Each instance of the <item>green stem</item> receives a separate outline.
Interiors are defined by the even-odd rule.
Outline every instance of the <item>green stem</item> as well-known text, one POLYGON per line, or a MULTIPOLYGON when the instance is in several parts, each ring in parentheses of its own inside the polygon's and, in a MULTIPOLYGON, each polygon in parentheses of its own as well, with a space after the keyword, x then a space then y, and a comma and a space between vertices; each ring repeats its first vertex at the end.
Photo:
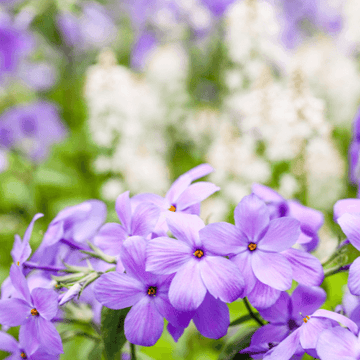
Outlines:
POLYGON ((130 342, 131 356, 131 360, 136 360, 136 356, 135 345, 131 343, 130 342))
POLYGON ((244 297, 244 300, 243 298, 246 307, 248 311, 250 316, 261 326, 263 326, 265 325, 263 321, 252 311, 250 304, 247 298, 248 297, 244 297))

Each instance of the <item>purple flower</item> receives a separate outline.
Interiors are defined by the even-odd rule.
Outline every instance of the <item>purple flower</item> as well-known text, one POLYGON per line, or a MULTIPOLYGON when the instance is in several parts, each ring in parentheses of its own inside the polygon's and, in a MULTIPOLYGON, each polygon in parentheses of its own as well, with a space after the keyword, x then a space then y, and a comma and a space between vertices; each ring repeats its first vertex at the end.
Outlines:
POLYGON ((344 316, 327 310, 319 309, 312 314, 304 315, 303 322, 301 326, 295 330, 278 345, 272 349, 264 356, 264 360, 289 360, 296 351, 297 353, 300 345, 310 356, 318 357, 316 350, 317 342, 321 333, 325 330, 332 328, 335 322, 339 322, 348 327, 352 332, 357 333, 358 329, 357 325, 352 321, 344 316))
POLYGON ((212 296, 224 302, 232 302, 243 295, 244 281, 243 277, 238 269, 229 260, 222 257, 216 256, 210 251, 199 236, 199 230, 203 228, 204 224, 200 218, 194 215, 182 214, 173 214, 167 218, 169 228, 176 239, 164 237, 160 237, 153 239, 148 242, 147 253, 146 270, 163 275, 176 273, 171 283, 169 290, 169 297, 170 301, 175 308, 184 311, 189 311, 197 309, 203 301, 208 290, 212 296))
POLYGON ((343 305, 338 305, 337 309, 338 309, 337 313, 338 312, 348 317, 353 321, 359 326, 360 326, 360 297, 351 294, 348 288, 347 289, 343 297, 343 305))
MULTIPOLYGON (((299 285, 294 291, 290 297, 286 292, 282 292, 275 304, 268 308, 259 310, 260 315, 270 323, 255 331, 251 341, 250 347, 241 351, 240 353, 247 353, 252 356, 258 354, 264 354, 283 340, 293 331, 298 328, 303 324, 304 318, 307 314, 313 314, 324 302, 326 298, 326 292, 322 289, 318 287, 307 287, 299 285)), ((304 353, 302 349, 298 353, 304 353)))
POLYGON ((17 360, 21 359, 34 360, 59 360, 59 355, 50 354, 44 351, 43 351, 41 347, 35 351, 29 352, 24 344, 24 340, 22 337, 22 332, 19 338, 19 343, 10 335, 4 332, 0 332, 0 350, 5 351, 12 354, 4 360, 17 360))
POLYGON ((94 293, 99 302, 105 306, 112 309, 122 309, 130 306, 132 307, 125 319, 124 329, 127 340, 134 344, 145 346, 151 346, 155 344, 162 334, 164 322, 163 317, 175 326, 184 328, 189 324, 192 314, 177 311, 170 303, 168 299, 168 291, 172 276, 158 276, 145 271, 146 249, 146 240, 138 236, 134 236, 126 240, 123 244, 123 250, 121 253, 121 260, 126 270, 126 274, 117 272, 112 272, 102 275, 95 283, 94 293))
POLYGON ((316 348, 317 353, 321 360, 337 360, 341 359, 346 360, 356 360, 360 358, 360 345, 359 338, 356 333, 354 333, 344 328, 338 326, 331 329, 325 330, 319 337, 316 348))
POLYGON ((236 1, 234 0, 201 0, 202 3, 211 11, 214 16, 221 17, 229 6, 234 2, 236 1))
POLYGON ((160 210, 155 204, 149 203, 141 203, 131 212, 131 202, 129 198, 129 191, 127 191, 117 197, 115 208, 122 225, 115 223, 108 223, 101 227, 94 239, 94 243, 105 252, 111 255, 120 255, 122 244, 125 239, 131 236, 141 236, 146 238, 154 229, 159 218, 160 210))
POLYGON ((152 53, 158 44, 158 41, 154 35, 150 31, 145 31, 139 35, 133 47, 131 55, 131 66, 133 69, 144 70, 148 56, 152 53))
POLYGON ((319 240, 317 233, 324 223, 324 216, 320 211, 307 207, 294 200, 285 200, 282 196, 272 189, 260 184, 255 183, 252 187, 252 192, 265 202, 269 208, 271 219, 287 216, 292 217, 300 221, 301 234, 296 243, 301 244, 306 251, 313 251, 318 244, 319 240))
POLYGON ((359 158, 360 146, 360 108, 359 108, 355 117, 353 121, 353 126, 352 133, 353 137, 350 145, 349 152, 349 179, 352 184, 358 185, 360 180, 359 158))
POLYGON ((132 203, 132 207, 136 207, 140 202, 151 202, 158 206, 162 212, 157 226, 158 230, 158 235, 166 235, 167 228, 166 223, 166 217, 173 212, 176 214, 183 213, 200 215, 200 202, 204 200, 212 194, 221 189, 210 182, 198 182, 190 184, 195 180, 207 175, 213 171, 213 168, 207 164, 201 164, 180 176, 172 185, 164 198, 158 195, 147 193, 140 194, 135 196, 131 199, 132 203))
POLYGON ((336 202, 334 206, 333 213, 334 211, 334 221, 337 221, 342 215, 347 213, 356 215, 360 213, 360 199, 350 198, 348 199, 342 199, 336 202))
POLYGON ((0 301, 0 323, 7 326, 16 326, 21 325, 20 332, 24 347, 32 354, 40 345, 46 351, 52 354, 58 354, 63 353, 63 350, 60 336, 55 327, 51 322, 58 310, 58 295, 52 289, 37 288, 33 289, 31 294, 26 280, 19 267, 13 264, 10 270, 10 275, 12 283, 18 293, 19 298, 13 298, 0 301))
POLYGON ((231 261, 238 266, 246 281, 246 289, 245 294, 255 307, 264 308, 272 305, 280 295, 280 291, 290 289, 293 276, 292 264, 281 252, 290 248, 296 241, 301 233, 299 223, 296 219, 285 217, 270 220, 269 208, 256 195, 252 194, 243 198, 237 206, 234 213, 235 225, 223 222, 210 224, 200 231, 200 237, 206 249, 216 254, 229 256, 231 261))

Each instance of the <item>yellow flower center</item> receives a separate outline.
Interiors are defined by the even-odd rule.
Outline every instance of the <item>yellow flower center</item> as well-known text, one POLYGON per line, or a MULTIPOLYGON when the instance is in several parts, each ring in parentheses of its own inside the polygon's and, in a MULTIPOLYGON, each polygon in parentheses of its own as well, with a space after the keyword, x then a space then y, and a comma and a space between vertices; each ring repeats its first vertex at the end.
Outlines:
POLYGON ((27 359, 27 357, 25 353, 23 352, 22 351, 20 355, 22 359, 27 359))
POLYGON ((155 296, 156 294, 157 288, 152 286, 150 286, 147 291, 147 294, 150 295, 155 296))
POLYGON ((36 316, 40 315, 38 314, 40 313, 36 310, 38 309, 32 308, 34 309, 31 309, 30 313, 31 311, 31 315, 36 316))
POLYGON ((310 318, 310 316, 307 316, 303 318, 304 323, 307 323, 310 318))
POLYGON ((176 207, 173 205, 172 204, 168 210, 174 212, 176 211, 176 207))
POLYGON ((204 256, 204 252, 202 250, 198 249, 194 252, 194 253, 193 255, 198 258, 200 258, 204 256))
POLYGON ((257 245, 254 243, 250 243, 248 246, 248 247, 250 251, 254 251, 256 249, 257 245))

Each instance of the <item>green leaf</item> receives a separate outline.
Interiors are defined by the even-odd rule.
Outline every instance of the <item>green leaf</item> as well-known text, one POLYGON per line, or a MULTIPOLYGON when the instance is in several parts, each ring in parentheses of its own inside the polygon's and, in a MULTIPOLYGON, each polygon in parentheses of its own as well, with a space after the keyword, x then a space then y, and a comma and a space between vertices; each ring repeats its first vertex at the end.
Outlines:
POLYGON ((103 349, 99 344, 95 344, 91 351, 90 352, 88 356, 88 360, 100 360, 102 359, 102 355, 103 349))
POLYGON ((219 356, 218 360, 230 360, 236 358, 250 359, 247 354, 238 354, 240 350, 244 349, 249 345, 251 338, 254 333, 259 327, 240 327, 239 332, 229 339, 227 343, 224 346, 219 356))
POLYGON ((126 338, 124 332, 124 324, 125 318, 130 309, 131 308, 127 308, 119 310, 114 310, 104 307, 103 306, 101 314, 101 333, 103 341, 104 347, 104 355, 106 360, 115 360, 121 359, 121 350, 126 341, 126 338))
MULTIPOLYGON (((248 315, 245 315, 237 319, 230 323, 229 327, 239 325, 252 319, 253 319, 251 315, 247 314, 248 315)), ((258 315, 258 313, 255 313, 255 315, 258 315)))

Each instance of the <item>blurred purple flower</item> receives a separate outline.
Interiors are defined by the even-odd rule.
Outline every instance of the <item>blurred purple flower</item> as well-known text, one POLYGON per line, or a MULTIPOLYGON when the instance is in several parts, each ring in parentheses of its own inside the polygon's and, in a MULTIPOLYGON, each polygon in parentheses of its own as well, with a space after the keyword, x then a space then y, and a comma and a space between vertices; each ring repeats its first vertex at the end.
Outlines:
POLYGON ((17 326, 21 325, 20 332, 24 347, 32 354, 41 345, 45 351, 56 355, 64 352, 63 350, 60 336, 51 321, 56 315, 58 308, 57 294, 53 290, 41 288, 36 288, 32 290, 31 294, 26 280, 19 266, 12 264, 10 271, 10 277, 13 285, 17 291, 18 298, 13 298, 0 301, 0 323, 7 326, 17 326))
POLYGON ((131 343, 144 346, 151 346, 155 344, 162 334, 164 322, 163 316, 173 325, 179 327, 185 327, 189 324, 192 314, 178 311, 171 305, 168 299, 168 291, 172 276, 158 276, 145 271, 146 247, 146 240, 138 236, 134 236, 126 240, 123 245, 123 250, 121 254, 121 260, 126 270, 126 274, 117 272, 112 272, 102 275, 95 283, 95 287, 94 292, 97 300, 105 306, 112 309, 122 309, 130 306, 132 307, 125 319, 124 329, 127 340, 131 343))
POLYGON ((221 17, 229 6, 234 2, 236 1, 234 0, 201 0, 202 3, 211 11, 213 15, 217 17, 221 17))
POLYGON ((154 35, 148 31, 140 33, 132 49, 131 56, 131 68, 139 70, 144 70, 148 56, 152 53, 157 46, 159 42, 154 35))
POLYGON ((172 214, 167 220, 169 228, 177 240, 165 237, 161 237, 153 239, 148 242, 147 253, 146 270, 163 275, 176 273, 171 283, 169 291, 169 297, 170 301, 175 308, 184 311, 191 311, 197 309, 202 303, 208 290, 213 297, 222 301, 230 303, 243 296, 244 283, 244 279, 242 275, 235 265, 231 263, 228 259, 212 254, 199 236, 199 230, 203 228, 204 224, 200 218, 194 215, 182 214, 172 214))

